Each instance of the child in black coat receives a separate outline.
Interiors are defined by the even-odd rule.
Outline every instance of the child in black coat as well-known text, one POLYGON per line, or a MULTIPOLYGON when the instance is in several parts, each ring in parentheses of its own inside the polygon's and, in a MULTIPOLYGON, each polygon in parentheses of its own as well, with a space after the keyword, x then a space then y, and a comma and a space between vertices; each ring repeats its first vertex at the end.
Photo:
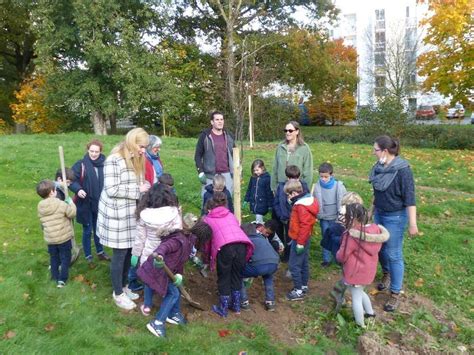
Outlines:
POLYGON ((264 163, 261 159, 257 159, 252 163, 251 170, 252 176, 249 181, 247 192, 244 199, 244 208, 248 204, 250 204, 250 212, 255 215, 255 222, 263 225, 263 216, 273 207, 273 193, 271 189, 271 179, 270 175, 266 170, 264 163))

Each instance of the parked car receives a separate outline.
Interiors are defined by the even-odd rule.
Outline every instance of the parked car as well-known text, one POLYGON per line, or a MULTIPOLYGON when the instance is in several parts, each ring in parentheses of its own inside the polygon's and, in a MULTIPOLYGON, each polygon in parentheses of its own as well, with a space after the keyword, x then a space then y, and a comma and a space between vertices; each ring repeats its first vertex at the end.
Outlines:
POLYGON ((474 125, 474 112, 472 112, 471 115, 470 119, 472 120, 470 121, 472 125, 473 123, 474 125))
POLYGON ((446 115, 446 118, 451 119, 457 118, 461 119, 464 118, 465 112, 464 108, 462 104, 456 104, 453 108, 449 108, 446 115))
POLYGON ((434 106, 426 105, 420 105, 416 111, 416 119, 433 119, 436 117, 436 113, 433 107, 434 106))

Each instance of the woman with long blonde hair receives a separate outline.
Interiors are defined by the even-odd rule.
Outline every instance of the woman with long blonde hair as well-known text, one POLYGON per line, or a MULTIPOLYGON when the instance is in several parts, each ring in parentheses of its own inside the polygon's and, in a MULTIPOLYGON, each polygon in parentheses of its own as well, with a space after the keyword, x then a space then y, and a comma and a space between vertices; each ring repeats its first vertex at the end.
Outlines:
POLYGON ((128 132, 124 141, 115 146, 105 162, 104 169, 104 184, 99 203, 99 211, 97 225, 97 232, 102 244, 113 249, 111 268, 111 277, 113 289, 113 298, 118 307, 129 310, 136 307, 134 300, 138 299, 138 295, 132 292, 126 284, 128 272, 130 267, 131 249, 133 245, 136 233, 136 218, 135 213, 137 202, 141 194, 149 190, 150 184, 144 180, 145 170, 145 151, 149 141, 148 133, 143 128, 135 128, 128 132))

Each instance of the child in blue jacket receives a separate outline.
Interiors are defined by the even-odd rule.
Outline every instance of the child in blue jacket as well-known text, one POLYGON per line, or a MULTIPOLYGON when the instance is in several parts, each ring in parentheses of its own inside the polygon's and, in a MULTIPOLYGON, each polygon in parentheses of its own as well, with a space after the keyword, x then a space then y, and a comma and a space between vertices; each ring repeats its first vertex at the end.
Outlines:
POLYGON ((213 177, 212 184, 205 185, 205 192, 203 196, 203 203, 201 211, 202 216, 207 214, 206 205, 208 201, 212 199, 214 192, 222 192, 226 195, 227 203, 226 207, 234 214, 233 202, 232 197, 229 191, 225 185, 225 177, 221 174, 217 174, 213 177))
POLYGON ((249 181, 247 192, 244 199, 244 208, 249 202, 251 213, 255 215, 255 222, 263 225, 263 216, 272 208, 274 199, 271 187, 271 179, 270 175, 266 170, 264 163, 261 159, 255 159, 251 166, 251 170, 252 176, 249 181))

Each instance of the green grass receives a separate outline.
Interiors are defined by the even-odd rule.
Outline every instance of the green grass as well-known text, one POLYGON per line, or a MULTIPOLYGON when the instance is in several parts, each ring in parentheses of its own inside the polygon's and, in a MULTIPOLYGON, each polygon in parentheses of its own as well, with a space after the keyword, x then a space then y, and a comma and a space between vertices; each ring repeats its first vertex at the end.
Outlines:
MULTIPOLYGON (((139 352, 235 354, 244 349, 251 353, 321 353, 332 349, 339 353, 356 352, 357 339, 363 332, 354 325, 350 310, 345 310, 338 318, 329 312, 328 299, 310 299, 295 308, 309 319, 294 330, 299 340, 299 345, 278 344, 256 320, 255 324, 230 323, 231 336, 223 338, 218 337, 219 324, 210 319, 206 322, 195 322, 184 328, 168 327, 168 339, 160 340, 148 334, 142 315, 121 313, 111 301, 108 264, 101 264, 91 271, 82 260, 72 267, 71 279, 66 288, 58 291, 49 280, 48 257, 36 213, 36 206, 39 200, 35 192, 37 181, 52 177, 59 166, 58 145, 64 145, 66 165, 70 166, 84 154, 84 145, 93 136, 84 134, 65 134, 61 135, 25 135, 0 137, 0 239, 2 250, 0 264, 0 353, 55 353, 84 352, 101 353, 109 352, 124 353, 139 352), (323 329, 332 324, 336 330, 334 336, 327 335, 323 329), (73 280, 78 275, 82 275, 85 280, 73 280)), ((375 331, 385 342, 394 333, 408 335, 417 327, 435 339, 430 349, 458 351, 458 347, 473 344, 473 259, 474 153, 469 151, 403 148, 403 155, 410 160, 416 177, 419 226, 422 236, 405 240, 406 277, 405 286, 408 294, 418 294, 432 301, 448 321, 455 322, 454 337, 446 324, 437 320, 431 309, 419 308, 409 314, 396 314, 390 322, 379 322, 375 331)), ((348 189, 359 192, 367 202, 372 193, 366 177, 373 162, 370 145, 337 144, 311 142, 315 168, 323 161, 330 161, 335 167, 336 176, 345 182, 348 189)), ((164 138, 162 153, 165 169, 174 176, 176 189, 184 210, 199 213, 200 189, 193 163, 195 139, 164 138)), ((258 144, 253 150, 245 149, 243 156, 244 177, 243 188, 247 184, 251 162, 256 158, 262 158, 270 170, 276 142, 258 144)), ((317 267, 319 261, 312 257, 312 279, 322 279, 336 269, 322 270, 317 267)), ((103 139, 107 154, 122 136, 108 136, 103 139)), ((80 235, 80 226, 76 226, 76 235, 80 235)), ((315 228, 315 234, 319 237, 319 228, 315 228)))

